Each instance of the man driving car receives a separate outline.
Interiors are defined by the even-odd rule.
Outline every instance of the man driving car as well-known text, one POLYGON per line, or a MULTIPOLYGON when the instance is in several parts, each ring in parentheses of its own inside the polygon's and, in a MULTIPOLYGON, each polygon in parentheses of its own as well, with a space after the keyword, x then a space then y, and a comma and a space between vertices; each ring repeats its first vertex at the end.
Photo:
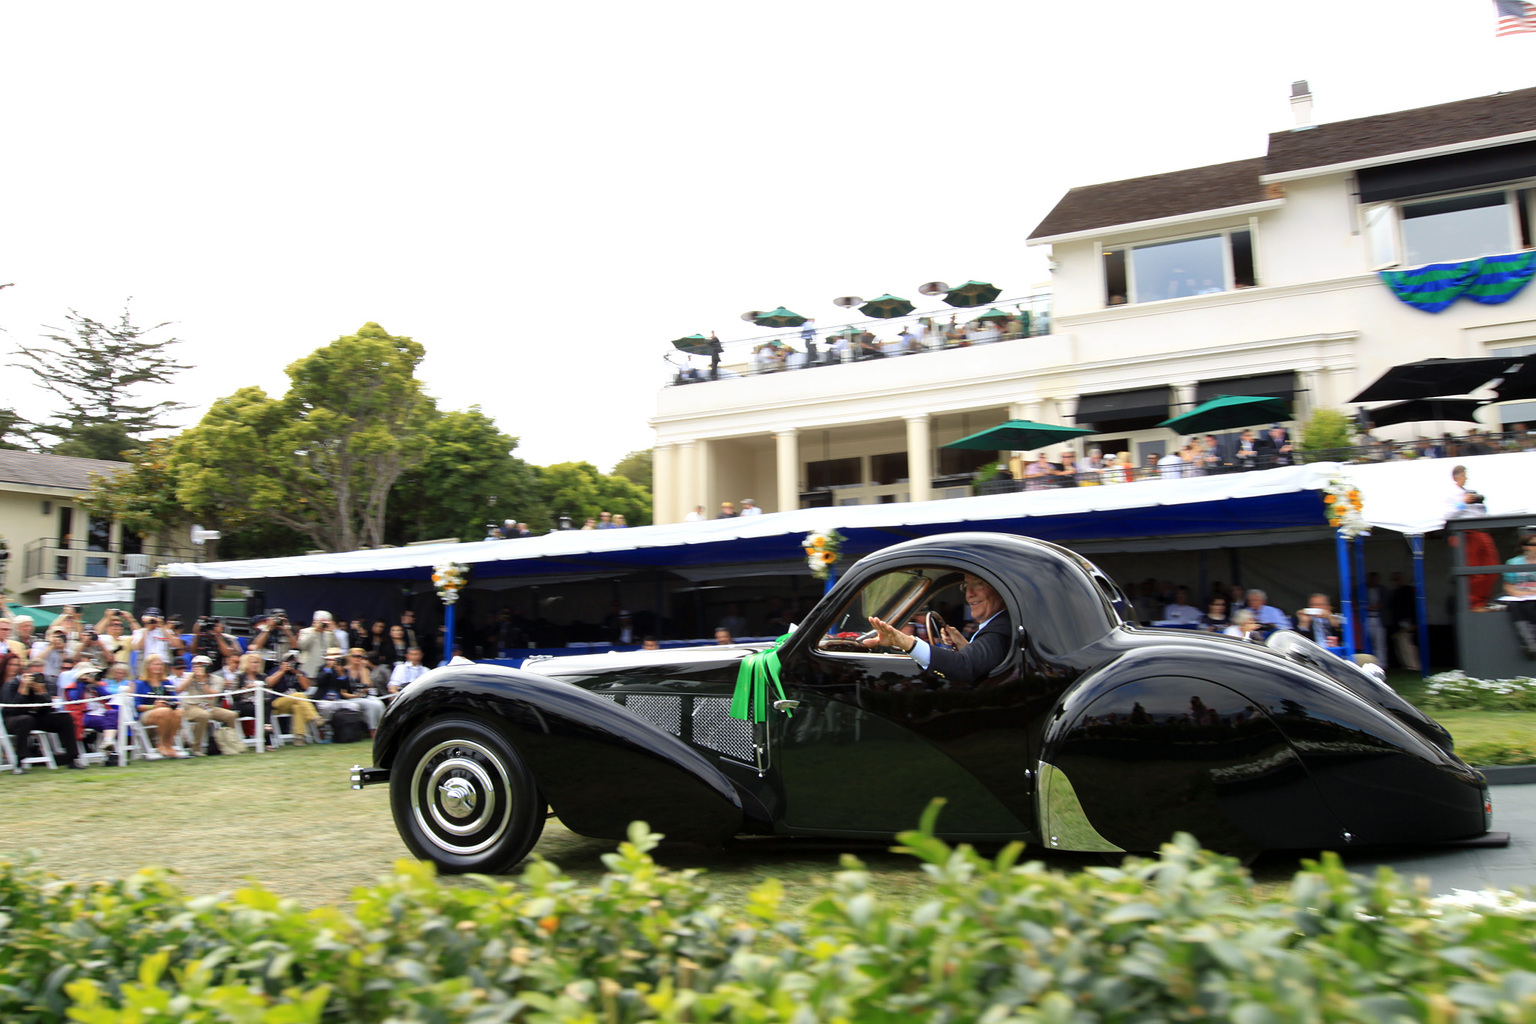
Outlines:
POLYGON ((969 640, 954 626, 944 626, 942 639, 954 649, 933 645, 874 616, 868 618, 876 633, 862 642, 869 647, 892 647, 909 655, 921 666, 956 683, 969 683, 984 678, 1003 663, 1011 649, 1012 625, 1001 595, 987 583, 967 573, 964 578, 965 601, 978 628, 969 640))

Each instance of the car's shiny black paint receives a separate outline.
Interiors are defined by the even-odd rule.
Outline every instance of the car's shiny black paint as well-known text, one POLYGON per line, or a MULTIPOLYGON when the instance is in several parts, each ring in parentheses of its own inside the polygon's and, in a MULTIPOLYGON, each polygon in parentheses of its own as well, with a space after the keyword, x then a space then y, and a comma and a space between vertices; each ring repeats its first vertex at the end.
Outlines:
POLYGON ((800 707, 751 730, 756 754, 727 756, 692 734, 693 708, 718 707, 731 694, 745 649, 738 646, 552 660, 525 672, 469 666, 438 670, 410 688, 385 717, 376 742, 376 763, 388 766, 402 732, 447 710, 471 709, 500 723, 531 766, 557 814, 578 833, 613 837, 636 817, 677 838, 717 838, 735 832, 872 837, 910 828, 933 796, 948 799, 938 827, 949 837, 1026 840, 1060 848, 1147 850, 1183 829, 1209 845, 1237 851, 1453 840, 1486 832, 1486 789, 1480 775, 1455 758, 1446 732, 1383 685, 1304 641, 1269 647, 1200 633, 1135 628, 1121 594, 1092 564, 1053 544, 997 534, 955 534, 893 546, 859 561, 779 648, 784 689, 800 707), (1011 612, 1018 638, 1010 659, 985 681, 958 686, 890 653, 827 653, 816 646, 841 608, 875 575, 904 566, 940 566, 977 574, 997 588, 1011 612), (678 697, 682 710, 665 730, 638 714, 644 699, 678 697))
POLYGON ((396 699, 381 723, 375 738, 375 764, 389 767, 407 732, 446 714, 468 712, 501 727, 533 771, 540 790, 562 822, 581 834, 605 838, 623 838, 630 821, 643 820, 673 839, 719 841, 742 830, 742 804, 735 786, 706 758, 684 742, 583 689, 556 684, 543 677, 494 666, 463 666, 437 670, 418 680, 396 699))

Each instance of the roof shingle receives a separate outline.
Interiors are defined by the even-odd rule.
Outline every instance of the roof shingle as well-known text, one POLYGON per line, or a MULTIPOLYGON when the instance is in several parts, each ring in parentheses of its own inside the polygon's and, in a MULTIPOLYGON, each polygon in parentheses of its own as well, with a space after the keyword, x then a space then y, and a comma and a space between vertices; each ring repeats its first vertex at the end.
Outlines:
POLYGON ((37 487, 58 488, 84 491, 90 488, 90 474, 111 475, 129 468, 129 463, 122 462, 33 453, 19 450, 0 449, 0 483, 37 487))
POLYGON ((1274 174, 1384 157, 1536 130, 1536 87, 1522 90, 1319 125, 1305 130, 1290 130, 1270 134, 1264 173, 1274 174))
POLYGON ((1075 188, 1071 189, 1030 235, 1031 239, 1243 205, 1260 201, 1264 194, 1258 179, 1265 161, 1260 157, 1075 188))

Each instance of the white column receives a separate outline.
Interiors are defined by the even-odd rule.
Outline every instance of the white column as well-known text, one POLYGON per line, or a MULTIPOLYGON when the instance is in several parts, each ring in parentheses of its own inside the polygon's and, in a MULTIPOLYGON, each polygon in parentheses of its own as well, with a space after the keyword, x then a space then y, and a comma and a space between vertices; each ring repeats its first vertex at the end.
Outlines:
POLYGON ((1040 405, 1039 400, 1031 396, 1027 396, 1009 404, 1009 419, 1039 421, 1040 405))
POLYGON ((697 469, 697 489, 700 495, 697 502, 704 505, 706 518, 712 518, 719 512, 719 503, 724 500, 735 500, 716 494, 717 476, 715 469, 716 452, 713 442, 708 439, 699 439, 696 443, 698 471, 697 469))
POLYGON ((1194 381, 1180 381, 1172 384, 1172 408, 1168 418, 1190 411, 1195 406, 1198 383, 1194 381))
POLYGON ((932 500, 933 462, 932 458, 931 423, 929 413, 906 416, 907 436, 908 471, 910 485, 910 500, 914 502, 932 500))
POLYGON ((676 505, 676 446, 672 444, 656 444, 653 454, 653 508, 652 521, 657 524, 679 522, 687 509, 680 510, 676 505))
POLYGON ((799 508, 799 479, 800 463, 797 427, 779 428, 774 431, 776 462, 776 511, 793 510, 799 508))
POLYGON ((672 500, 674 509, 679 510, 679 519, 692 512, 695 506, 703 503, 704 499, 699 487, 698 476, 698 458, 695 441, 683 441, 676 445, 674 484, 672 500))

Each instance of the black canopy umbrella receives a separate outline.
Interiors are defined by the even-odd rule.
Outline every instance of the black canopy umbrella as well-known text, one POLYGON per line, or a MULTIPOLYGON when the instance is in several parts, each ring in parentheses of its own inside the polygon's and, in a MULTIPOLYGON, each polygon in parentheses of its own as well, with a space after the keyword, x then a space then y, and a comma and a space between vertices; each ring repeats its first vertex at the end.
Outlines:
POLYGON ((793 312, 781 306, 770 311, 761 313, 754 318, 753 322, 761 326, 779 329, 803 325, 808 318, 793 312))
POLYGON ((1220 396, 1199 405, 1187 412, 1158 424, 1183 434, 1200 433, 1251 426, 1267 420, 1279 420, 1289 417, 1289 403, 1281 398, 1257 396, 1220 396))
POLYGON ((948 291, 944 301, 951 306, 960 307, 969 307, 991 304, 1002 294, 1000 289, 989 283, 972 280, 948 291))
POLYGON ((1536 398, 1536 355, 1520 357, 1519 363, 1508 366, 1505 378, 1495 387, 1500 401, 1531 400, 1536 398))
POLYGON ((695 334, 673 340, 672 344, 677 350, 694 355, 707 355, 711 354, 713 343, 711 339, 700 334, 695 334))
POLYGON ((860 311, 871 317, 886 319, 908 315, 914 311, 915 305, 909 301, 889 294, 885 294, 864 304, 860 307, 860 311))
POLYGON ((1476 422, 1474 413, 1484 404, 1475 399, 1445 398, 1409 400, 1366 410, 1365 414, 1375 426, 1380 427, 1403 423, 1416 423, 1436 421, 1453 422, 1476 422))
POLYGON ((1001 424, 945 444, 944 448, 955 449, 1009 451, 1021 451, 1061 442, 1095 433, 1095 429, 1046 424, 1022 420, 1011 420, 1001 424))
POLYGON ((1349 401, 1354 402, 1391 401, 1459 395, 1464 395, 1486 384, 1492 379, 1505 376, 1506 370, 1523 360, 1519 357, 1476 357, 1472 358, 1435 358, 1392 367, 1373 383, 1349 401))
POLYGON ((1455 424, 1474 424, 1479 421, 1475 414, 1483 404, 1474 398, 1416 398, 1406 402, 1395 402, 1391 405, 1379 405, 1375 408, 1367 408, 1365 417, 1377 427, 1389 427, 1394 424, 1426 424, 1434 421, 1451 422, 1455 424))

